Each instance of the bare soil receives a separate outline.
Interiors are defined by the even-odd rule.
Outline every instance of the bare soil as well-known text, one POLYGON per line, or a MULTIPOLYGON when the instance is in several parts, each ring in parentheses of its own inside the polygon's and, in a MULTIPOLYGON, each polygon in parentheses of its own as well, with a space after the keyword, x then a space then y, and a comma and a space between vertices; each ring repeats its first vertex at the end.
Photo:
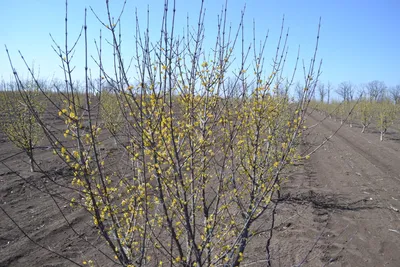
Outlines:
MULTIPOLYGON (((400 136, 394 132, 389 132, 384 142, 379 142, 379 133, 372 129, 363 134, 357 125, 351 128, 344 124, 341 129, 322 147, 313 154, 310 159, 296 166, 282 188, 272 240, 272 266, 400 266, 400 136)), ((18 152, 0 132, 0 158, 7 166, 0 164, 0 205, 14 221, 0 211, 0 266, 75 266, 67 258, 80 264, 85 260, 95 259, 98 266, 117 266, 108 258, 110 254, 103 242, 96 235, 96 229, 91 225, 89 215, 82 210, 70 208, 68 196, 64 200, 60 196, 67 191, 62 185, 68 185, 70 181, 63 179, 50 182, 38 173, 30 173, 26 157, 22 154, 5 159, 18 152), (16 223, 35 243, 29 240, 14 223, 16 223)), ((319 114, 314 112, 308 116, 307 124, 311 127, 303 137, 303 152, 311 151, 340 127, 340 123, 328 119, 318 122, 324 118, 319 114)), ((261 235, 253 239, 243 266, 265 266, 266 250, 261 240, 266 237, 261 235)), ((64 169, 59 169, 56 161, 52 159, 51 151, 45 149, 35 150, 35 156, 44 164, 52 167, 54 176, 64 177, 64 169)), ((260 227, 268 228, 269 224, 264 226, 261 220, 260 227)))

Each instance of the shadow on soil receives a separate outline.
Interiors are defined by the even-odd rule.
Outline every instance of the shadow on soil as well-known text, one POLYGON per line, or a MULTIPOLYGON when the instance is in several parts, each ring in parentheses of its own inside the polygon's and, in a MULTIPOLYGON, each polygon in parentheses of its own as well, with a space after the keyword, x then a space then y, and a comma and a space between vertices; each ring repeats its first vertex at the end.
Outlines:
POLYGON ((339 195, 335 194, 327 194, 317 193, 310 189, 308 192, 293 195, 289 193, 285 194, 279 201, 289 203, 294 203, 302 205, 307 205, 311 204, 316 209, 323 209, 331 211, 349 210, 352 211, 364 210, 382 208, 380 206, 372 204, 367 198, 349 202, 339 195))

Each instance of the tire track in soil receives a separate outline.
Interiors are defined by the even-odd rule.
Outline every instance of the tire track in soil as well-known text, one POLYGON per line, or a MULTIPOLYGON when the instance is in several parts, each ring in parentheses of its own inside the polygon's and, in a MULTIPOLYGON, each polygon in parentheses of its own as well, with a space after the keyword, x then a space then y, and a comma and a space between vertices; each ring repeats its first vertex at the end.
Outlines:
MULTIPOLYGON (((372 165, 377 168, 384 173, 388 175, 388 177, 396 180, 400 182, 399 173, 400 175, 400 170, 399 165, 395 166, 386 163, 382 161, 377 157, 371 154, 369 150, 356 145, 352 142, 346 137, 341 133, 343 133, 342 129, 337 132, 335 136, 339 137, 346 145, 350 147, 362 157, 366 159, 372 165), (397 168, 397 170, 393 169, 397 168)), ((327 122, 321 123, 322 126, 333 133, 336 129, 328 125, 327 126, 327 122)), ((398 159, 398 154, 391 153, 391 157, 397 157, 398 159)), ((317 121, 317 119, 311 115, 310 117, 317 121)), ((400 162, 400 157, 397 162, 400 162)), ((362 140, 361 138, 357 140, 362 140)))
MULTIPOLYGON (((355 152, 359 156, 366 160, 368 163, 381 172, 380 177, 376 179, 367 171, 370 167, 362 168, 358 174, 359 176, 369 178, 367 182, 376 188, 368 188, 372 191, 379 197, 381 201, 385 203, 385 207, 397 211, 399 210, 399 204, 398 200, 400 199, 400 190, 392 190, 394 195, 389 198, 383 197, 376 189, 381 188, 388 194, 388 190, 385 188, 400 189, 400 154, 394 150, 390 150, 383 145, 379 147, 361 135, 366 135, 361 133, 354 134, 350 129, 346 129, 347 125, 343 125, 343 127, 336 133, 334 137, 338 138, 355 152), (393 181, 388 181, 387 179, 391 180, 393 181)), ((336 125, 330 121, 325 120, 320 125, 326 130, 331 133, 335 132, 339 125, 336 125)), ((308 118, 312 118, 317 123, 319 119, 312 115, 308 118)), ((400 220, 399 216, 395 217, 400 220)))
MULTIPOLYGON (((377 136, 358 133, 344 125, 329 142, 315 153, 308 164, 310 165, 316 182, 312 189, 323 194, 335 193, 341 202, 350 203, 367 196, 366 207, 377 207, 372 209, 356 209, 342 210, 328 209, 330 216, 328 223, 327 235, 322 239, 322 247, 326 246, 326 252, 320 259, 330 266, 400 266, 400 235, 394 231, 400 230, 400 222, 399 213, 393 208, 399 206, 400 179, 397 177, 400 172, 399 143, 393 143, 378 146, 374 140, 380 138, 377 136)), ((317 126, 310 134, 315 140, 319 139, 316 146, 335 131, 341 124, 326 120, 317 126)), ((318 123, 323 117, 313 113, 308 120, 309 124, 318 123)))

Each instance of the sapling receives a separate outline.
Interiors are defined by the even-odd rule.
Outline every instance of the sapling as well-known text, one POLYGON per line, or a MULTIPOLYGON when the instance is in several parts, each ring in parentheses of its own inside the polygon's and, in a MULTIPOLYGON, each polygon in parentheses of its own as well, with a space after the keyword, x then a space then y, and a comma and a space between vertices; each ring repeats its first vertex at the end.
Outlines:
MULTIPOLYGON (((92 222, 115 258, 123 266, 155 266, 165 264, 172 266, 239 266, 245 259, 249 243, 253 238, 262 237, 266 253, 256 260, 270 267, 272 260, 270 244, 275 226, 275 212, 281 185, 287 170, 298 158, 297 145, 303 129, 307 107, 313 95, 320 73, 316 60, 318 36, 313 58, 308 70, 304 69, 305 76, 300 101, 291 104, 287 95, 294 78, 284 78, 288 36, 282 27, 271 69, 265 69, 269 62, 264 62, 266 38, 259 43, 254 35, 251 44, 245 44, 244 11, 240 17, 236 31, 227 21, 227 9, 223 8, 219 16, 212 47, 207 47, 205 41, 205 8, 202 1, 194 28, 188 23, 183 36, 177 35, 175 17, 175 3, 165 2, 160 35, 153 43, 150 39, 149 16, 144 34, 136 15, 135 39, 132 46, 134 74, 129 67, 129 60, 124 60, 118 29, 122 20, 114 20, 110 13, 110 3, 106 0, 107 18, 98 19, 106 32, 108 43, 112 45, 112 72, 102 64, 106 57, 99 38, 96 62, 99 69, 99 81, 104 77, 113 83, 113 93, 100 96, 100 107, 91 101, 89 69, 88 29, 85 16, 83 35, 85 39, 85 88, 81 91, 86 103, 80 108, 69 100, 79 93, 74 85, 74 75, 71 60, 74 51, 65 39, 65 50, 55 45, 65 76, 65 90, 68 94, 67 107, 56 106, 67 127, 63 140, 54 143, 55 136, 47 135, 56 153, 72 171, 72 186, 80 194, 70 202, 73 206, 78 204, 91 214, 92 222), (104 147, 98 111, 106 126, 114 136, 121 134, 120 123, 124 125, 124 142, 118 150, 104 147), (269 226, 260 230, 258 225, 261 220, 269 226), (238 60, 235 55, 236 50, 241 52, 238 60), (229 74, 235 77, 227 81, 229 74)), ((65 38, 68 38, 68 21, 66 12, 65 38)))
POLYGON ((44 135, 41 127, 37 122, 37 116, 41 116, 44 111, 44 102, 40 101, 38 90, 33 86, 31 86, 27 83, 24 87, 23 91, 15 89, 13 85, 9 84, 10 90, 3 91, 0 95, 0 99, 1 103, 0 107, 3 118, 0 123, 1 129, 12 143, 18 148, 25 152, 29 159, 30 171, 34 172, 35 168, 34 151, 35 148, 44 135))
POLYGON ((362 131, 360 132, 364 133, 365 131, 371 123, 373 118, 373 105, 371 102, 364 98, 358 105, 357 110, 358 116, 362 126, 362 131))
POLYGON ((393 105, 390 101, 386 100, 383 101, 375 104, 375 107, 377 111, 378 115, 378 119, 377 123, 380 131, 380 141, 381 141, 385 140, 383 139, 390 125, 392 125, 395 118, 396 113, 395 110, 395 105, 393 105))

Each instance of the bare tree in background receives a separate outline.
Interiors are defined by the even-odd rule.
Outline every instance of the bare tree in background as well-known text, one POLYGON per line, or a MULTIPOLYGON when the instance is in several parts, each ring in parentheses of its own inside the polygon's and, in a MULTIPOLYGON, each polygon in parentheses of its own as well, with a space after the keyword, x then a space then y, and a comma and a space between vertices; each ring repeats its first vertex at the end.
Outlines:
POLYGON ((400 102, 400 84, 395 86, 394 86, 389 89, 389 93, 391 97, 395 104, 399 104, 400 102))
POLYGON ((297 101, 301 101, 303 99, 304 91, 304 86, 303 86, 298 82, 297 81, 295 88, 295 92, 297 99, 297 101))
POLYGON ((352 101, 354 96, 354 86, 349 82, 341 82, 336 90, 336 93, 344 100, 342 101, 348 102, 352 101))
POLYGON ((327 104, 331 103, 330 102, 330 94, 333 88, 332 84, 330 83, 332 82, 328 82, 326 87, 327 95, 327 104))
POLYGON ((318 86, 318 90, 320 98, 320 100, 323 104, 326 94, 327 96, 327 92, 324 84, 323 83, 319 83, 318 86))
POLYGON ((366 93, 368 93, 369 98, 371 102, 375 101, 381 101, 384 97, 385 92, 387 88, 384 82, 382 81, 375 80, 370 82, 365 86, 366 88, 366 93))

